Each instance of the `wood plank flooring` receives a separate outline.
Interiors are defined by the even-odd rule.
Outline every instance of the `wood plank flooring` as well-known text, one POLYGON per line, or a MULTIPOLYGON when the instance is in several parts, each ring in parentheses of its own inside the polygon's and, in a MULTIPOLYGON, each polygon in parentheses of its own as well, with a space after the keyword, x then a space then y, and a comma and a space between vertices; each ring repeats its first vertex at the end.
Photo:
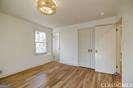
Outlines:
POLYGON ((0 79, 0 84, 2 85, 9 86, 6 88, 115 88, 117 87, 112 87, 105 84, 112 84, 116 81, 113 79, 115 79, 113 75, 101 73, 95 72, 94 70, 80 67, 73 66, 62 64, 54 61, 49 63, 48 63, 44 65, 33 68, 16 74, 0 79))

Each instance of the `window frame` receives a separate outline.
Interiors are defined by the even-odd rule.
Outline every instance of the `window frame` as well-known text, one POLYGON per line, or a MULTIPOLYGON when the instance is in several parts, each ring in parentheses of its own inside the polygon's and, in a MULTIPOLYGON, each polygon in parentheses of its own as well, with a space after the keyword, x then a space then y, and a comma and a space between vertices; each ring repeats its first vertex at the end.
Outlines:
POLYGON ((47 45, 48 47, 47 42, 47 33, 43 31, 38 30, 34 30, 34 51, 35 55, 44 55, 48 53, 48 50, 47 45), (46 37, 46 42, 40 42, 36 42, 36 31, 40 32, 45 33, 46 37), (36 50, 37 50, 36 47, 36 43, 41 43, 45 44, 46 43, 46 52, 42 53, 44 52, 40 53, 37 53, 36 50))

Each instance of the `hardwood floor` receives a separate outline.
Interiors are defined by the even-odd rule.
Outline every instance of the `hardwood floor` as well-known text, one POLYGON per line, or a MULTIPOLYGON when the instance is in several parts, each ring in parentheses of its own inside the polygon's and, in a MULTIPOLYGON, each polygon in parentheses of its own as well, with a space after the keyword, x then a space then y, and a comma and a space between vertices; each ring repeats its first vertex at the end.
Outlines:
POLYGON ((95 70, 80 67, 72 66, 67 65, 59 63, 54 61, 41 66, 24 71, 11 76, 10 76, 0 79, 0 84, 8 86, 7 88, 116 88, 114 87, 107 87, 105 86, 109 86, 105 84, 112 84, 116 81, 114 81, 114 76, 109 74, 100 73, 93 71, 95 70))

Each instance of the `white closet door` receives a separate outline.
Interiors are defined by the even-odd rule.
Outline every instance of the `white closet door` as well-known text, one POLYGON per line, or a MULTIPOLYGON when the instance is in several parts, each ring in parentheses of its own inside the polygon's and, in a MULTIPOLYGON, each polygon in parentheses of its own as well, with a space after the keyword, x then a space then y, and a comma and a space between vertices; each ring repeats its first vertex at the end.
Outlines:
POLYGON ((93 30, 91 29, 81 29, 83 30, 79 30, 79 65, 81 66, 90 68, 94 68, 94 60, 93 55, 94 57, 93 50, 93 30))
POLYGON ((115 72, 116 56, 116 32, 115 28, 111 25, 110 26, 96 27, 95 30, 95 47, 96 51, 95 56, 95 67, 96 71, 107 73, 113 73, 115 72))

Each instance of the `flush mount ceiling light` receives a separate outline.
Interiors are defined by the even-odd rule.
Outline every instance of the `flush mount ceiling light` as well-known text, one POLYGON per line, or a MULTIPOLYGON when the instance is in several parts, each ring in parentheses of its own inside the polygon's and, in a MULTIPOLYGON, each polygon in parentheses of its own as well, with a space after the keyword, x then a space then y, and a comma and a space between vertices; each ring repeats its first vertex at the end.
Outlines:
POLYGON ((57 6, 57 5, 55 1, 56 0, 37 0, 37 8, 42 14, 47 15, 52 15, 56 12, 57 6))

